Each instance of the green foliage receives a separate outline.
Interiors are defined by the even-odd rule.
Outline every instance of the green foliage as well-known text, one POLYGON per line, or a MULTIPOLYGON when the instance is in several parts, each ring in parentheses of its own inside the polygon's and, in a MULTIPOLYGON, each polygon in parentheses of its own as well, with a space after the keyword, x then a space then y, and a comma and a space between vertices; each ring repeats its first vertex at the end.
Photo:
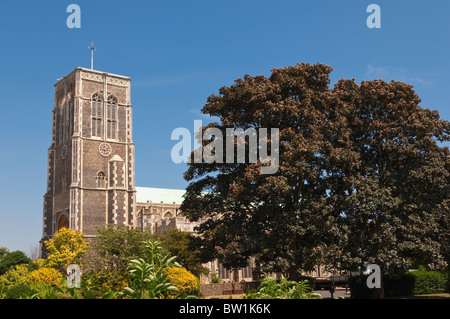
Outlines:
POLYGON ((91 270, 87 272, 82 274, 82 281, 85 285, 83 287, 85 291, 93 291, 89 295, 91 296, 99 294, 105 294, 109 292, 116 291, 123 291, 124 288, 130 285, 127 271, 117 270, 100 269, 96 270, 91 270))
POLYGON ((62 228, 53 236, 55 237, 45 242, 46 247, 48 251, 48 256, 44 263, 47 267, 57 268, 63 270, 64 270, 71 264, 80 264, 83 256, 88 251, 88 243, 84 239, 83 233, 77 230, 66 228, 62 228))
POLYGON ((449 292, 450 276, 450 272, 428 271, 416 271, 405 274, 414 278, 414 287, 412 293, 413 295, 422 294, 429 294, 436 293, 449 292))
POLYGON ((9 253, 9 249, 5 247, 0 246, 0 263, 4 255, 8 254, 9 253))
POLYGON ((218 275, 216 274, 211 274, 210 278, 210 282, 213 283, 218 283, 222 282, 222 278, 218 275))
POLYGON ((247 292, 245 298, 246 299, 321 299, 320 295, 311 293, 312 289, 307 280, 303 280, 296 282, 285 279, 277 280, 265 274, 265 278, 261 279, 261 283, 259 287, 253 292, 247 292))
POLYGON ((311 288, 311 290, 314 290, 316 286, 316 281, 315 277, 307 276, 299 276, 298 281, 306 281, 311 288))
MULTIPOLYGON (((429 271, 422 270, 420 271, 407 272, 401 275, 383 275, 384 293, 386 297, 399 297, 438 293, 449 292, 450 277, 449 272, 429 271)), ((350 277, 348 280, 352 298, 357 299, 366 299, 373 298, 373 289, 368 289, 366 282, 368 276, 365 275, 350 277)))
MULTIPOLYGON (((200 222, 199 229, 202 249, 207 258, 221 260, 226 268, 243 267, 249 256, 257 256, 262 265, 271 266, 264 271, 279 271, 294 279, 298 269, 310 269, 324 259, 337 268, 354 269, 362 264, 378 264, 387 273, 401 273, 409 268, 409 260, 415 260, 442 270, 449 259, 448 239, 449 183, 450 174, 448 162, 450 151, 438 142, 450 141, 450 122, 441 119, 438 113, 421 106, 419 97, 410 84, 394 81, 388 83, 382 80, 363 81, 359 84, 352 80, 340 79, 333 87, 329 87, 331 67, 319 63, 312 65, 303 63, 292 66, 272 69, 271 75, 245 76, 236 80, 234 84, 220 88, 218 94, 210 95, 201 112, 221 119, 204 127, 218 129, 225 138, 228 128, 279 128, 280 143, 273 155, 279 157, 279 170, 271 175, 260 174, 263 163, 237 162, 224 164, 228 155, 223 152, 221 160, 212 163, 191 161, 184 176, 189 183, 181 209, 191 220, 200 222)), ((200 142, 203 147, 213 146, 212 141, 206 140, 200 142)), ((251 147, 245 139, 246 155, 251 147)))
POLYGON ((21 283, 10 287, 6 292, 4 298, 5 299, 30 299, 31 297, 35 292, 31 287, 30 285, 25 284, 21 283))
POLYGON ((368 277, 368 275, 362 275, 358 276, 352 276, 348 278, 348 283, 351 293, 351 298, 354 299, 369 299, 373 297, 373 289, 368 288, 366 281, 368 277))
POLYGON ((188 233, 181 231, 177 229, 171 229, 163 234, 158 236, 158 238, 162 243, 163 249, 169 253, 170 255, 177 256, 177 261, 181 264, 190 272, 196 276, 200 276, 200 274, 208 274, 208 269, 202 266, 201 252, 195 242, 195 237, 188 233))
POLYGON ((86 256, 86 260, 85 262, 90 269, 107 269, 111 271, 126 271, 129 261, 137 256, 144 256, 146 249, 144 242, 153 239, 154 236, 148 232, 143 232, 137 229, 133 229, 129 227, 117 225, 109 225, 105 228, 98 228, 97 230, 98 236, 95 237, 92 242, 91 248, 92 253, 86 256))
POLYGON ((0 278, 0 292, 3 292, 4 295, 8 289, 16 285, 23 284, 27 285, 30 282, 28 277, 30 273, 29 266, 25 264, 20 264, 22 265, 17 265, 10 269, 4 274, 0 278))
POLYGON ((137 299, 182 298, 196 298, 199 293, 199 282, 197 278, 183 268, 174 260, 178 257, 167 255, 163 256, 161 243, 157 241, 147 241, 143 243, 145 250, 143 256, 131 260, 127 268, 128 279, 122 271, 110 272, 106 269, 100 270, 90 270, 82 275, 81 288, 68 288, 60 273, 52 268, 41 268, 30 272, 31 268, 26 265, 19 265, 9 271, 4 275, 0 277, 0 298, 43 299, 94 299, 98 298, 111 299, 122 297, 137 299))
POLYGON ((35 285, 31 285, 30 288, 31 289, 25 297, 25 298, 30 299, 67 299, 70 295, 65 296, 62 287, 56 286, 51 286, 42 284, 39 284, 35 285))
POLYGON ((5 252, 4 250, 0 263, 0 276, 6 273, 6 272, 12 268, 17 265, 23 264, 27 264, 31 263, 31 259, 29 258, 21 251, 5 252))
POLYGON ((128 267, 129 275, 131 282, 131 286, 124 289, 124 295, 132 298, 133 299, 158 299, 162 298, 164 293, 172 291, 177 293, 178 289, 168 280, 168 274, 164 272, 164 268, 171 267, 181 267, 176 261, 175 263, 176 256, 172 257, 169 254, 164 257, 161 256, 162 247, 160 242, 156 241, 145 241, 146 252, 145 254, 146 260, 140 258, 131 260, 128 267))

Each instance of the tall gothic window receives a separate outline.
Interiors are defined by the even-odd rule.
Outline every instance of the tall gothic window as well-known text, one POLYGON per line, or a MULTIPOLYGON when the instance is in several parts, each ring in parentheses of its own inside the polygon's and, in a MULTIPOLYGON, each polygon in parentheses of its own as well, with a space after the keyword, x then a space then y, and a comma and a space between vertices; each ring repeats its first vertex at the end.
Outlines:
POLYGON ((102 135, 102 123, 103 107, 102 105, 103 99, 101 95, 102 94, 96 93, 92 96, 91 104, 92 108, 92 136, 97 137, 101 137, 102 135))
POLYGON ((99 172, 97 175, 97 188, 105 188, 106 183, 105 182, 105 174, 103 172, 99 172))
POLYGON ((107 138, 110 139, 116 139, 117 137, 117 109, 118 103, 117 98, 111 95, 109 95, 107 101, 106 109, 107 115, 107 138))
POLYGON ((219 263, 218 268, 218 272, 222 279, 228 279, 230 278, 230 274, 229 270, 223 267, 222 263, 219 263))

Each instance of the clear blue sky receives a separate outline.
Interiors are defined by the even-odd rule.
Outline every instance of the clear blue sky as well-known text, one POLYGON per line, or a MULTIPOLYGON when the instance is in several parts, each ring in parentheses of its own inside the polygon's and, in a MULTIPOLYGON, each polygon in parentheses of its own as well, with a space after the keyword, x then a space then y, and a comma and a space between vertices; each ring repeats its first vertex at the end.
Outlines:
POLYGON ((411 1, 402 0, 254 1, 137 1, 83 1, 79 0, 63 1, 8 1, 0 3, 0 88, 1 92, 0 161, 0 246, 27 252, 40 241, 42 230, 42 202, 46 187, 47 152, 51 139, 51 111, 53 107, 53 83, 78 66, 90 68, 89 44, 93 40, 97 48, 94 69, 132 77, 132 99, 134 119, 134 141, 136 145, 136 186, 186 188, 182 175, 186 166, 172 163, 169 152, 176 142, 170 140, 171 131, 179 126, 193 130, 194 119, 205 119, 199 112, 210 94, 216 93, 221 86, 232 84, 234 80, 245 75, 270 74, 271 68, 292 65, 301 62, 328 64, 333 67, 332 83, 341 78, 354 78, 358 81, 382 78, 388 81, 394 79, 413 84, 425 107, 438 110, 444 119, 450 120, 449 94, 450 90, 450 0, 411 1), (81 29, 70 29, 66 26, 67 6, 73 2, 81 7, 81 29), (381 29, 368 29, 366 8, 371 2, 381 6, 381 29))

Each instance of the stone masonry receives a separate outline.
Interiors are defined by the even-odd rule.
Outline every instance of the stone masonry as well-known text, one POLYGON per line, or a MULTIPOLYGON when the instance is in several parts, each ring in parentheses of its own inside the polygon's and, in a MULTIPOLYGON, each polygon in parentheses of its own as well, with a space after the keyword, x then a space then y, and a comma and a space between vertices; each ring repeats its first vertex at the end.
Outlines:
POLYGON ((66 227, 82 231, 87 238, 95 236, 97 227, 105 227, 108 223, 128 225, 135 227, 136 215, 134 153, 134 144, 132 138, 132 107, 130 97, 130 78, 123 76, 81 68, 77 68, 56 83, 54 87, 54 106, 52 114, 52 138, 48 153, 47 190, 44 196, 43 219, 43 234, 41 242, 41 253, 43 241, 50 239, 59 228, 66 227))

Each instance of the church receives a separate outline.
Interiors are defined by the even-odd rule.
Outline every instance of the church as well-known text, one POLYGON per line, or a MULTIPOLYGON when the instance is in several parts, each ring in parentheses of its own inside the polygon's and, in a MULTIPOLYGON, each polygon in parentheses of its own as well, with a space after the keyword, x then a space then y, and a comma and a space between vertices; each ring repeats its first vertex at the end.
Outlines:
MULTIPOLYGON (((96 228, 114 224, 160 232, 173 228, 192 233, 197 224, 191 222, 181 215, 180 208, 185 190, 142 187, 135 187, 135 149, 132 132, 132 109, 129 77, 79 67, 58 81, 54 86, 54 105, 52 113, 52 131, 51 144, 48 151, 47 189, 44 196, 43 211, 43 233, 39 248, 42 254, 44 242, 49 239, 63 226, 83 232, 87 239, 96 237, 96 228)), ((230 274, 216 261, 206 265, 213 272, 222 274, 222 278, 229 278, 230 274)))
MULTIPOLYGON (((132 132, 132 109, 129 77, 79 67, 59 80, 54 86, 54 105, 52 113, 52 131, 51 144, 48 151, 47 187, 43 203, 43 234, 40 243, 40 250, 42 255, 44 242, 51 238, 59 229, 66 227, 83 232, 88 240, 96 236, 96 228, 105 227, 109 224, 124 225, 131 227, 159 232, 175 228, 185 232, 193 232, 198 223, 193 223, 183 216, 179 210, 185 190, 142 187, 135 187, 135 149, 132 132)), ((253 257, 246 268, 232 271, 227 270, 216 260, 204 265, 225 280, 244 281, 252 281, 253 257)))

